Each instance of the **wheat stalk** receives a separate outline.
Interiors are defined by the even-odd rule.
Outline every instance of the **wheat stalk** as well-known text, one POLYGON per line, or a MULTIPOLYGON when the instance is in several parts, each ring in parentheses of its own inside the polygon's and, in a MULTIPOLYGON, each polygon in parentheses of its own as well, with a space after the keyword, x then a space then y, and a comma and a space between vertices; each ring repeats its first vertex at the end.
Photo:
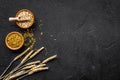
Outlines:
POLYGON ((23 67, 22 70, 26 70, 34 67, 37 65, 28 65, 30 66, 23 67))
POLYGON ((1 79, 5 77, 3 76, 7 71, 14 62, 15 61, 11 61, 7 68, 6 68, 0 76, 0 80, 1 79))
POLYGON ((44 70, 48 70, 50 68, 46 67, 39 67, 41 68, 37 68, 32 70, 27 74, 30 75, 36 72, 44 70))
POLYGON ((46 59, 42 62, 44 64, 56 58, 57 56, 58 55, 54 55, 46 59))
POLYGON ((28 61, 29 59, 31 59, 34 57, 41 51, 44 49, 44 47, 39 48, 38 50, 33 53, 33 54, 32 53, 33 52, 33 50, 32 51, 28 53, 28 55, 25 56, 24 59, 21 61, 21 63, 16 67, 16 69, 14 69, 10 74, 17 70, 22 64, 24 64, 25 62, 28 61), (31 54, 32 54, 32 55, 31 54))
POLYGON ((32 49, 33 45, 32 45, 29 47, 17 56, 12 60, 8 66, 3 72, 0 76, 1 79, 2 77, 7 71, 14 62, 20 58, 25 54, 31 49, 32 49))
MULTIPOLYGON (((28 57, 27 55, 26 58, 24 58, 21 62, 21 64, 22 64, 29 60, 30 59, 31 59, 37 55, 38 53, 44 49, 44 47, 42 47, 40 48, 31 55, 28 57), (26 60, 25 61, 25 59, 26 59, 26 60)), ((31 64, 33 64, 32 62, 31 64)), ((22 65, 20 65, 20 66, 21 66, 22 65)))
POLYGON ((54 55, 42 61, 42 64, 40 61, 36 61, 30 62, 26 64, 25 63, 29 60, 33 58, 37 55, 38 55, 38 53, 42 51, 44 48, 45 47, 42 47, 38 49, 34 52, 34 50, 31 50, 33 46, 31 46, 28 48, 20 54, 14 58, 12 62, 11 61, 10 65, 15 61, 20 58, 24 55, 29 51, 29 53, 21 60, 20 64, 19 64, 9 73, 3 77, 2 77, 4 74, 4 72, 2 76, 1 76, 1 80, 3 78, 3 80, 11 80, 17 78, 17 80, 19 80, 29 75, 32 75, 33 73, 45 70, 48 70, 50 68, 46 67, 46 63, 56 58, 57 56, 58 55, 54 55), (20 77, 18 76, 22 76, 20 77), (20 78, 18 78, 17 77, 18 77, 20 78))
POLYGON ((18 68, 16 71, 21 71, 19 70, 25 67, 27 67, 31 65, 35 65, 40 63, 40 61, 32 61, 34 62, 30 62, 18 68))
POLYGON ((25 66, 27 66, 40 63, 39 59, 38 61, 34 61, 26 64, 25 66))
POLYGON ((26 74, 30 72, 30 70, 25 71, 23 70, 18 72, 17 72, 8 76, 9 77, 7 77, 2 80, 13 80, 13 79, 26 74))
POLYGON ((46 64, 40 64, 36 66, 30 69, 32 70, 42 67, 46 66, 46 64))
POLYGON ((22 64, 30 57, 34 50, 33 50, 29 52, 23 59, 20 63, 21 64, 22 64))
POLYGON ((37 51, 34 52, 33 54, 31 52, 28 53, 28 55, 26 55, 24 59, 21 62, 14 70, 12 70, 8 75, 14 72, 15 71, 23 64, 30 59, 31 59, 36 56, 38 53, 44 49, 44 47, 39 48, 37 51), (32 55, 31 55, 32 54, 32 55))
POLYGON ((33 45, 32 45, 29 47, 24 51, 13 59, 13 61, 15 61, 20 58, 24 55, 30 50, 33 48, 33 45))
POLYGON ((29 57, 33 52, 33 50, 31 50, 23 59, 20 64, 15 67, 12 71, 5 76, 6 77, 15 72, 20 66, 26 62, 29 57))
POLYGON ((35 50, 31 50, 23 59, 17 67, 11 72, 9 73, 12 73, 18 69, 22 64, 24 64, 33 52, 35 50))
POLYGON ((45 70, 48 70, 50 68, 46 67, 43 67, 39 68, 29 71, 27 74, 20 77, 15 80, 20 80, 25 77, 33 74, 33 73, 45 70))
POLYGON ((42 47, 40 48, 29 57, 29 59, 30 59, 36 56, 38 53, 44 49, 44 47, 42 47))
POLYGON ((16 73, 15 73, 7 77, 6 80, 8 79, 9 80, 13 79, 23 74, 25 71, 21 71, 16 73))

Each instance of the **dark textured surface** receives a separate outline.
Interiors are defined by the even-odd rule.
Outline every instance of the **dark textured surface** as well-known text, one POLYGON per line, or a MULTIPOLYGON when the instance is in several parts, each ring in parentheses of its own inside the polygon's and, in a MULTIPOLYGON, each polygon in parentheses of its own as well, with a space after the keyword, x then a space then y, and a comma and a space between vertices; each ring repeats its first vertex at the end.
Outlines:
MULTIPOLYGON (((8 17, 13 16, 15 15, 18 10, 25 8, 30 10, 34 13, 36 18, 35 23, 33 26, 35 35, 35 36, 38 40, 37 41, 36 48, 40 47, 41 46, 45 46, 48 50, 48 56, 55 54, 58 54, 58 58, 47 65, 51 68, 50 69, 49 71, 41 72, 35 74, 31 76, 25 78, 22 80, 120 80, 120 0, 0 0, 0 74, 14 57, 24 49, 24 46, 21 50, 17 51, 10 51, 6 46, 4 42, 4 40, 7 34, 12 31, 16 31, 23 32, 23 30, 17 27, 15 23, 13 22, 8 22, 8 17), (40 30, 39 28, 40 20, 42 20, 44 25, 40 30), (44 35, 39 40, 38 38, 41 31, 43 31, 44 35)), ((40 59, 44 57, 44 53, 40 55, 35 59, 40 59)))

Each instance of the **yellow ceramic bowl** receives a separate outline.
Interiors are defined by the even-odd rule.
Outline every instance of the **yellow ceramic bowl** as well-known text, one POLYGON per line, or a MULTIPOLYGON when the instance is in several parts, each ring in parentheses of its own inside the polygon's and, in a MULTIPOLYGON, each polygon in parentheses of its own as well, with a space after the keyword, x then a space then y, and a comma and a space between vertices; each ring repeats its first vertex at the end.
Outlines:
POLYGON ((5 42, 7 47, 12 50, 17 50, 21 48, 23 46, 24 42, 24 38, 21 33, 17 32, 13 31, 15 32, 10 32, 6 37, 5 42))
POLYGON ((26 9, 21 9, 23 10, 18 11, 16 15, 16 17, 18 17, 22 20, 27 19, 29 21, 16 21, 16 24, 21 28, 25 29, 29 28, 33 25, 34 21, 34 15, 31 11, 26 9))

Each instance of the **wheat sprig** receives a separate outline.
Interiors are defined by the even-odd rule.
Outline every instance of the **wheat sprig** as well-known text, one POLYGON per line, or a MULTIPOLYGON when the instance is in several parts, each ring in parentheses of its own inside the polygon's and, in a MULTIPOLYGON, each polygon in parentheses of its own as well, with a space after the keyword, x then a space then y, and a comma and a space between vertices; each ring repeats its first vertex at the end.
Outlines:
POLYGON ((43 64, 48 62, 56 58, 57 56, 58 55, 54 55, 46 59, 42 62, 43 64))

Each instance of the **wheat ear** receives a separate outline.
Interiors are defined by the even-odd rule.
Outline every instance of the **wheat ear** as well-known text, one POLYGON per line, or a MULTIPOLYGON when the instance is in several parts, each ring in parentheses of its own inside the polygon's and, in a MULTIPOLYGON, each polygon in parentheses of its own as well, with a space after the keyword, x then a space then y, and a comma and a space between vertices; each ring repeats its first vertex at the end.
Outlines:
POLYGON ((33 46, 32 44, 30 47, 29 47, 17 56, 12 60, 8 66, 3 72, 0 76, 0 78, 5 74, 10 67, 16 60, 20 58, 30 50, 33 46))
POLYGON ((33 53, 33 50, 31 50, 23 59, 20 64, 15 67, 10 73, 9 73, 4 77, 7 77, 11 74, 15 72, 20 66, 26 62, 28 57, 33 53))
POLYGON ((32 54, 29 58, 30 59, 34 57, 41 51, 45 48, 43 47, 40 48, 32 54))
POLYGON ((57 56, 58 55, 54 55, 46 59, 42 62, 44 64, 56 58, 57 56))

